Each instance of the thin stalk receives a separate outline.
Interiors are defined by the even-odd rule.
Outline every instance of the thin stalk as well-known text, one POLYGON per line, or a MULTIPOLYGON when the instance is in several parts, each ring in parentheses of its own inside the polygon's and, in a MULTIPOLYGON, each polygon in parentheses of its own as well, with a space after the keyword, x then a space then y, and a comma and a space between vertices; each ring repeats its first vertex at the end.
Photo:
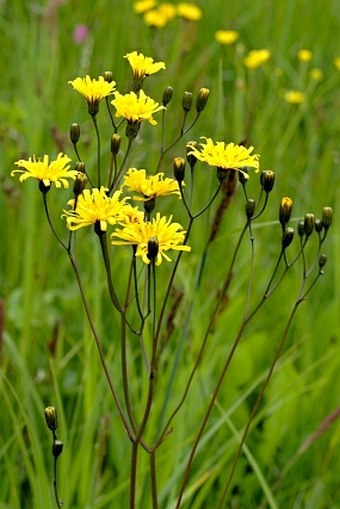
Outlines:
POLYGON ((152 505, 152 509, 158 509, 157 490, 157 473, 156 464, 156 460, 155 456, 157 452, 153 451, 150 454, 150 477, 151 483, 152 505))
POLYGON ((97 139, 97 184, 99 189, 101 186, 101 147, 100 136, 98 127, 97 118, 95 115, 91 115, 95 130, 97 139))

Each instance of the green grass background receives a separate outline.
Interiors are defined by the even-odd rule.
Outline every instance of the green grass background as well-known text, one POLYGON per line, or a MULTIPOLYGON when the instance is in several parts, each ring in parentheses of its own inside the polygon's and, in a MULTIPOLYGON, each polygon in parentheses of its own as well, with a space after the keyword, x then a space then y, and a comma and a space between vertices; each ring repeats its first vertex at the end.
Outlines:
MULTIPOLYGON (((289 194, 294 200, 294 220, 311 211, 319 217, 323 206, 334 206, 335 220, 325 247, 329 259, 324 276, 300 310, 289 335, 287 346, 248 440, 248 450, 239 463, 228 507, 339 508, 340 428, 337 420, 300 456, 299 447, 339 405, 339 310, 340 260, 339 224, 336 204, 339 198, 340 74, 333 62, 340 54, 337 37, 340 29, 340 1, 292 1, 216 0, 197 2, 204 14, 197 24, 175 20, 159 32, 146 27, 129 0, 37 2, 15 0, 0 2, 1 81, 0 96, 0 236, 0 294, 4 309, 4 328, 1 345, 0 398, 0 509, 53 508, 50 436, 44 422, 43 407, 52 403, 59 411, 59 434, 65 445, 59 467, 60 494, 66 508, 120 508, 128 507, 129 443, 123 431, 101 372, 70 268, 45 223, 41 201, 34 181, 23 185, 10 177, 14 161, 33 153, 54 155, 61 149, 72 155, 67 133, 71 122, 81 122, 85 153, 91 163, 91 128, 83 102, 66 82, 89 72, 92 77, 112 69, 119 90, 129 89, 130 71, 123 55, 134 49, 166 62, 167 70, 149 79, 146 87, 151 96, 160 99, 164 85, 174 86, 174 96, 167 122, 167 135, 171 140, 180 122, 180 102, 183 91, 208 86, 212 92, 205 112, 189 137, 207 136, 236 143, 246 139, 261 155, 261 168, 275 170, 277 179, 268 210, 255 232, 258 239, 254 291, 260 293, 268 276, 267 268, 279 246, 279 228, 276 224, 279 198, 289 194), (246 71, 241 61, 242 53, 265 47, 273 53, 270 62, 254 72, 246 71), (217 29, 236 29, 241 33, 237 46, 221 47, 213 38, 217 29), (300 106, 287 104, 282 96, 285 89, 298 89, 306 92, 307 102, 300 106), (72 38, 76 24, 85 23, 91 31, 85 43, 77 46, 72 38), (295 55, 301 47, 313 51, 313 62, 302 64, 295 55), (323 81, 311 82, 308 72, 313 66, 322 69, 323 81), (50 343, 57 337, 54 354, 50 343)), ((216 495, 224 484, 246 418, 283 328, 296 291, 296 279, 292 275, 280 291, 253 322, 237 354, 197 456, 183 507, 195 509, 216 507, 216 495)), ((237 267, 227 312, 220 320, 187 405, 176 418, 173 432, 160 450, 158 461, 161 508, 173 507, 185 461, 203 410, 202 401, 208 400, 232 333, 242 314, 249 252, 245 247, 237 267)), ((209 256, 205 291, 195 298, 195 310, 191 318, 189 347, 182 353, 183 370, 177 375, 174 394, 185 384, 188 363, 197 350, 217 286, 240 227, 243 202, 239 193, 209 256)), ((88 295, 113 374, 118 370, 116 324, 105 303, 105 285, 96 244, 84 234, 88 271, 84 265, 88 295)), ((160 139, 148 129, 134 154, 133 165, 148 168, 155 164, 160 139)), ((146 458, 141 458, 139 484, 139 508, 149 508, 146 458)), ((193 252, 177 283, 186 291, 185 302, 192 300, 190 279, 197 256, 193 252)), ((185 317, 184 311, 173 344, 169 346, 163 379, 170 374, 185 317)), ((192 245, 198 249, 203 244, 207 218, 194 228, 192 245)), ((141 409, 144 388, 132 372, 131 376, 136 406, 141 409)), ((172 156, 184 154, 184 141, 170 153, 163 171, 170 172, 172 156)), ((65 195, 54 193, 57 210, 65 206, 65 195)), ((203 183, 200 200, 207 185, 203 183)))

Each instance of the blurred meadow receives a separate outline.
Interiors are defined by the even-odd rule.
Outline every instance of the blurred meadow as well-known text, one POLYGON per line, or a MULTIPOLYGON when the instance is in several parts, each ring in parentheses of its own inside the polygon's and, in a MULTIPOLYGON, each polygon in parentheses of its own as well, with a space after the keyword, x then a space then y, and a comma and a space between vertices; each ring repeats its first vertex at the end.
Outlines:
MULTIPOLYGON (((146 91, 160 103, 165 86, 175 89, 167 114, 165 131, 167 140, 173 140, 180 126, 182 92, 208 87, 211 91, 207 106, 190 133, 166 154, 161 170, 172 177, 172 159, 177 156, 185 157, 185 142, 203 137, 254 146, 262 169, 275 170, 276 179, 268 207, 254 227, 256 254, 252 291, 257 298, 267 283, 268 269, 280 248, 279 201, 285 195, 294 199, 292 225, 296 227, 307 211, 320 218, 323 206, 334 207, 334 221, 323 249, 328 257, 325 273, 300 307, 288 335, 287 341, 240 458, 225 507, 246 508, 336 509, 340 507, 339 342, 340 245, 338 212, 340 152, 340 0, 308 1, 196 0, 203 16, 196 21, 176 17, 160 28, 147 25, 130 0, 0 0, 1 81, 0 104, 0 324, 0 509, 55 508, 52 481, 51 437, 44 420, 44 407, 54 404, 59 416, 58 436, 65 446, 58 462, 58 486, 65 509, 129 508, 129 469, 130 443, 120 421, 105 380, 69 262, 51 234, 34 179, 22 184, 10 175, 16 161, 34 154, 55 156, 60 150, 76 160, 69 137, 70 123, 77 122, 81 127, 81 146, 88 165, 95 164, 92 126, 83 100, 66 82, 87 74, 94 78, 111 69, 119 91, 127 92, 132 75, 124 55, 135 50, 165 63, 167 69, 147 79, 146 91), (264 62, 252 68, 244 60, 250 50, 268 50, 264 62), (216 40, 216 31, 237 31, 237 39, 223 43, 216 40)), ((181 507, 195 509, 216 508, 249 413, 266 373, 296 297, 299 279, 295 266, 280 289, 252 321, 236 353, 197 452, 181 507)), ((179 308, 162 367, 165 381, 157 388, 165 397, 155 402, 159 430, 172 406, 172 395, 180 394, 189 373, 187 363, 197 354, 212 304, 243 222, 244 198, 239 187, 225 216, 212 250, 208 250, 204 291, 193 295, 194 266, 217 207, 195 224, 190 238, 191 254, 186 254, 175 288, 183 292, 185 305, 195 304, 189 314, 179 308), (170 376, 180 359, 184 367, 170 376)), ((239 254, 225 308, 213 331, 204 362, 199 367, 187 403, 173 420, 173 429, 159 450, 157 465, 160 509, 174 509, 188 454, 227 351, 241 318, 247 286, 249 247, 246 242, 239 254)), ((81 261, 88 298, 113 378, 118 371, 117 318, 107 305, 105 279, 98 245, 86 236, 86 258, 81 261)), ((145 125, 129 158, 129 166, 154 169, 159 156, 160 132, 145 125)), ((138 509, 151 509, 146 459, 141 454, 138 475, 138 509)), ((147 392, 139 381, 138 364, 131 363, 131 385, 139 415, 147 392)), ((58 218, 72 194, 52 190, 58 232, 65 230, 65 222, 58 218)), ((212 192, 215 175, 211 169, 199 167, 208 174, 195 199, 199 201, 212 192)), ((115 258, 118 286, 124 289, 123 267, 127 260, 126 247, 115 258)), ((183 225, 185 214, 176 197, 170 198, 171 212, 183 225)), ((162 263, 158 273, 159 280, 167 279, 171 264, 162 263)), ((248 188, 257 194, 258 177, 251 175, 248 188)))

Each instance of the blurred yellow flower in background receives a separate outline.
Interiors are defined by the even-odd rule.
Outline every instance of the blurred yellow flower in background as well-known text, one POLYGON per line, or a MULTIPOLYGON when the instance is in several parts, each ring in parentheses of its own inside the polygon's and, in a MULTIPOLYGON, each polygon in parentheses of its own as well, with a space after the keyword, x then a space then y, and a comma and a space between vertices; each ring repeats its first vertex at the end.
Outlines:
POLYGON ((202 12, 200 8, 196 5, 192 3, 190 3, 182 2, 177 5, 177 15, 187 20, 191 21, 195 21, 199 20, 202 16, 202 12))
POLYGON ((238 38, 239 37, 239 33, 237 31, 233 30, 219 30, 215 32, 215 40, 221 44, 226 45, 230 45, 234 43, 238 38))
POLYGON ((267 49, 261 49, 257 50, 254 50, 250 51, 246 57, 243 60, 244 65, 249 69, 255 69, 259 67, 265 63, 269 60, 271 56, 271 52, 267 49))
POLYGON ((303 92, 296 90, 287 90, 284 94, 284 98, 286 101, 287 102, 291 104, 301 104, 305 102, 305 95, 303 92))
POLYGON ((297 56, 300 61, 307 62, 311 60, 313 55, 311 51, 307 49, 300 49, 297 54, 297 56))

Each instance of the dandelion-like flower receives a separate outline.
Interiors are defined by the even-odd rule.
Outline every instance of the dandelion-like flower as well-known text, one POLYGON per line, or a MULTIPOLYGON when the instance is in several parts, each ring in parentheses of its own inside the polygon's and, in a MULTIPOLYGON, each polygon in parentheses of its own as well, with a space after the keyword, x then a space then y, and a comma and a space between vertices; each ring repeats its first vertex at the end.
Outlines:
POLYGON ((300 49, 297 54, 298 59, 303 62, 307 62, 311 60, 313 55, 311 51, 307 49, 300 49))
POLYGON ((284 97, 285 101, 291 104, 301 104, 305 102, 305 95, 303 92, 296 90, 289 90, 284 93, 284 97))
POLYGON ((321 81, 323 78, 323 72, 318 68, 316 67, 311 69, 309 74, 311 79, 315 81, 321 81))
POLYGON ((226 144, 223 142, 213 142, 212 138, 201 137, 206 140, 205 143, 201 143, 199 148, 193 146, 187 155, 194 155, 199 160, 207 163, 208 165, 216 167, 221 170, 229 170, 229 169, 241 171, 245 177, 248 178, 247 173, 243 171, 243 167, 253 167, 257 173, 259 170, 259 154, 251 154, 254 148, 252 146, 247 148, 242 145, 238 145, 233 143, 226 144))
POLYGON ((215 34, 215 40, 221 44, 226 45, 230 45, 234 43, 238 38, 239 37, 239 33, 237 31, 233 30, 217 30, 215 34))
POLYGON ((97 114, 99 109, 99 102, 104 98, 114 93, 116 83, 113 81, 109 82, 105 80, 103 76, 101 76, 97 79, 91 79, 89 75, 87 75, 83 78, 78 77, 72 81, 67 82, 72 85, 74 89, 84 96, 88 104, 88 108, 89 114, 93 116, 97 114))
POLYGON ((92 225, 98 223, 101 231, 106 232, 108 224, 114 225, 123 220, 125 215, 126 198, 121 198, 121 191, 116 191, 111 197, 107 195, 105 187, 101 186, 100 189, 96 188, 90 189, 85 189, 82 194, 78 196, 76 201, 73 199, 67 202, 71 206, 71 210, 64 210, 65 214, 61 217, 66 217, 67 227, 71 230, 77 230, 83 227, 92 225))
POLYGON ((155 1, 157 0, 140 0, 133 3, 133 8, 135 12, 139 13, 143 13, 149 10, 154 8, 157 2, 155 1))
POLYGON ((35 178, 42 182, 46 187, 50 187, 53 182, 58 189, 63 185, 65 189, 69 187, 69 183, 67 179, 72 178, 74 181, 78 174, 78 171, 70 169, 69 163, 71 160, 68 156, 60 152, 57 156, 56 160, 49 161, 49 156, 45 155, 41 158, 37 157, 34 155, 27 160, 21 159, 13 163, 20 168, 11 171, 11 177, 16 173, 21 173, 19 179, 22 183, 29 178, 35 178))
POLYGON ((340 57, 336 57, 334 60, 334 64, 337 70, 340 71, 340 57))
POLYGON ((173 194, 176 194, 181 197, 177 180, 170 178, 164 178, 164 173, 158 173, 155 175, 147 175, 146 170, 142 169, 130 168, 125 175, 123 186, 127 187, 129 191, 140 193, 141 196, 133 196, 133 199, 140 201, 147 201, 161 196, 165 196, 173 194))
POLYGON ((185 232, 179 223, 172 223, 172 216, 168 218, 157 213, 155 218, 150 222, 143 221, 139 222, 129 223, 121 229, 117 229, 111 236, 111 243, 114 245, 129 245, 136 246, 136 256, 141 257, 144 263, 149 264, 151 260, 149 249, 150 242, 157 245, 157 252, 155 255, 155 265, 159 266, 163 258, 171 262, 171 258, 165 253, 170 250, 185 251, 189 252, 191 250, 190 246, 184 245, 185 237, 185 232), (121 240, 115 240, 116 238, 121 240))
POLYGON ((196 5, 192 3, 191 3, 182 2, 177 5, 177 15, 189 21, 195 21, 199 20, 202 16, 202 12, 200 8, 196 5))
POLYGON ((142 53, 138 53, 135 51, 125 55, 124 58, 127 58, 131 66, 133 74, 134 79, 142 82, 148 76, 157 72, 162 69, 165 69, 166 67, 164 62, 154 62, 153 58, 144 56, 142 53))
POLYGON ((162 28, 170 21, 176 16, 176 9, 174 5, 169 3, 163 3, 156 9, 150 10, 144 14, 144 21, 146 25, 151 27, 158 28, 162 28))
POLYGON ((243 60, 244 65, 249 69, 253 70, 259 67, 265 63, 270 59, 271 54, 269 50, 267 49, 262 49, 258 50, 254 50, 250 51, 246 57, 243 60))
POLYGON ((161 106, 151 98, 145 94, 142 89, 138 95, 133 92, 123 95, 118 92, 114 92, 115 99, 111 102, 116 109, 116 117, 122 117, 131 123, 140 123, 146 120, 150 122, 150 124, 155 125, 157 124, 156 120, 153 118, 153 114, 161 110, 165 109, 164 106, 161 106))

